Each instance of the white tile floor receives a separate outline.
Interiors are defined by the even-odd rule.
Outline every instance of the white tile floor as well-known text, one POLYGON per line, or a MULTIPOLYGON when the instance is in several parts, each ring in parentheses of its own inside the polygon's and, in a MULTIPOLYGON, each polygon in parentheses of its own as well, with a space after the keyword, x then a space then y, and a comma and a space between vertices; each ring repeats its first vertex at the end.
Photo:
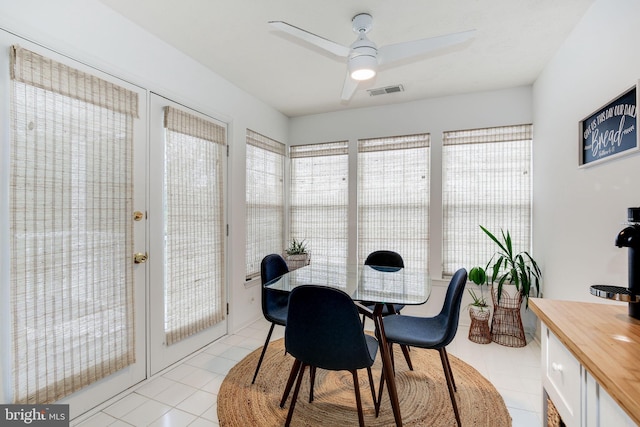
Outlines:
MULTIPOLYGON (((152 426, 191 427, 218 426, 217 409, 217 393, 226 374, 233 365, 262 345, 270 324, 265 320, 259 320, 235 334, 226 336, 186 359, 169 370, 146 381, 125 396, 88 418, 84 417, 71 424, 81 427, 121 426, 152 426)), ((460 325, 456 338, 447 348, 450 353, 473 366, 494 384, 503 397, 512 417, 514 427, 538 427, 542 425, 542 407, 540 369, 540 345, 533 340, 524 348, 510 348, 493 343, 482 345, 468 341, 468 327, 460 325)), ((284 329, 277 326, 271 339, 282 338, 284 329)))

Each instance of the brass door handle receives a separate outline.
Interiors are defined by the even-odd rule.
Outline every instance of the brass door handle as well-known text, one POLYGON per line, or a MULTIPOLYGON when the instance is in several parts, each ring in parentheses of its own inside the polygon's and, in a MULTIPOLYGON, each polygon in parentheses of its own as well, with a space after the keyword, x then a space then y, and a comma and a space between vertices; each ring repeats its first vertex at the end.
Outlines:
POLYGON ((137 264, 145 263, 147 261, 148 257, 149 256, 145 253, 135 253, 133 257, 134 259, 134 263, 137 264))

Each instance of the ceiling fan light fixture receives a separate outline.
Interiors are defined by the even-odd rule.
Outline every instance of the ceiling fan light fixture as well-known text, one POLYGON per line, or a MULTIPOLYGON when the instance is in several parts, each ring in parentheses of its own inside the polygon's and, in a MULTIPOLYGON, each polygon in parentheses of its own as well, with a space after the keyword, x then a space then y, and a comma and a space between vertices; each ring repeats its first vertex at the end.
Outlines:
POLYGON ((351 78, 358 81, 362 81, 367 80, 373 78, 376 74, 377 64, 377 60, 375 57, 367 55, 362 55, 351 58, 349 62, 349 71, 351 78))

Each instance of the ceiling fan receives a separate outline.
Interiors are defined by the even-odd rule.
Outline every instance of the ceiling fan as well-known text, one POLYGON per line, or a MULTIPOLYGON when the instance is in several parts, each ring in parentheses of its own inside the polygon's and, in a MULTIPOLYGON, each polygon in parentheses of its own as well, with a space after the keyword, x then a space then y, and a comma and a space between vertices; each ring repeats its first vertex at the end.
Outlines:
POLYGON ((366 35, 372 28, 372 16, 367 13, 359 13, 352 18, 352 27, 357 36, 356 41, 347 47, 282 21, 269 21, 270 25, 276 29, 290 34, 340 57, 346 57, 348 69, 342 92, 342 100, 347 101, 351 98, 357 88, 359 81, 367 80, 376 76, 378 65, 389 64, 407 58, 424 54, 446 47, 462 43, 472 38, 477 30, 472 30, 389 45, 378 47, 375 43, 368 39, 366 35))

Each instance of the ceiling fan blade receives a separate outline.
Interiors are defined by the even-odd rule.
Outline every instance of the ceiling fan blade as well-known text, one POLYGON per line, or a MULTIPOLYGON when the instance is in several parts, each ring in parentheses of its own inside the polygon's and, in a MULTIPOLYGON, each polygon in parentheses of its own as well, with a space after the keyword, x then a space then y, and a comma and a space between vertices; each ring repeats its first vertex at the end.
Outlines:
POLYGON ((350 77, 349 73, 347 73, 345 79, 345 81, 343 87, 342 95, 341 97, 342 101, 349 101, 355 92, 357 88, 358 84, 358 81, 354 80, 350 77))
POLYGON ((394 62, 403 59, 428 53, 438 49, 462 43, 474 37, 476 29, 467 31, 428 38, 379 47, 378 54, 379 64, 385 64, 394 62))
POLYGON ((348 57, 350 53, 351 49, 347 47, 334 42, 282 21, 269 21, 269 24, 273 27, 279 30, 290 34, 305 41, 323 49, 335 55, 342 57, 348 57))

